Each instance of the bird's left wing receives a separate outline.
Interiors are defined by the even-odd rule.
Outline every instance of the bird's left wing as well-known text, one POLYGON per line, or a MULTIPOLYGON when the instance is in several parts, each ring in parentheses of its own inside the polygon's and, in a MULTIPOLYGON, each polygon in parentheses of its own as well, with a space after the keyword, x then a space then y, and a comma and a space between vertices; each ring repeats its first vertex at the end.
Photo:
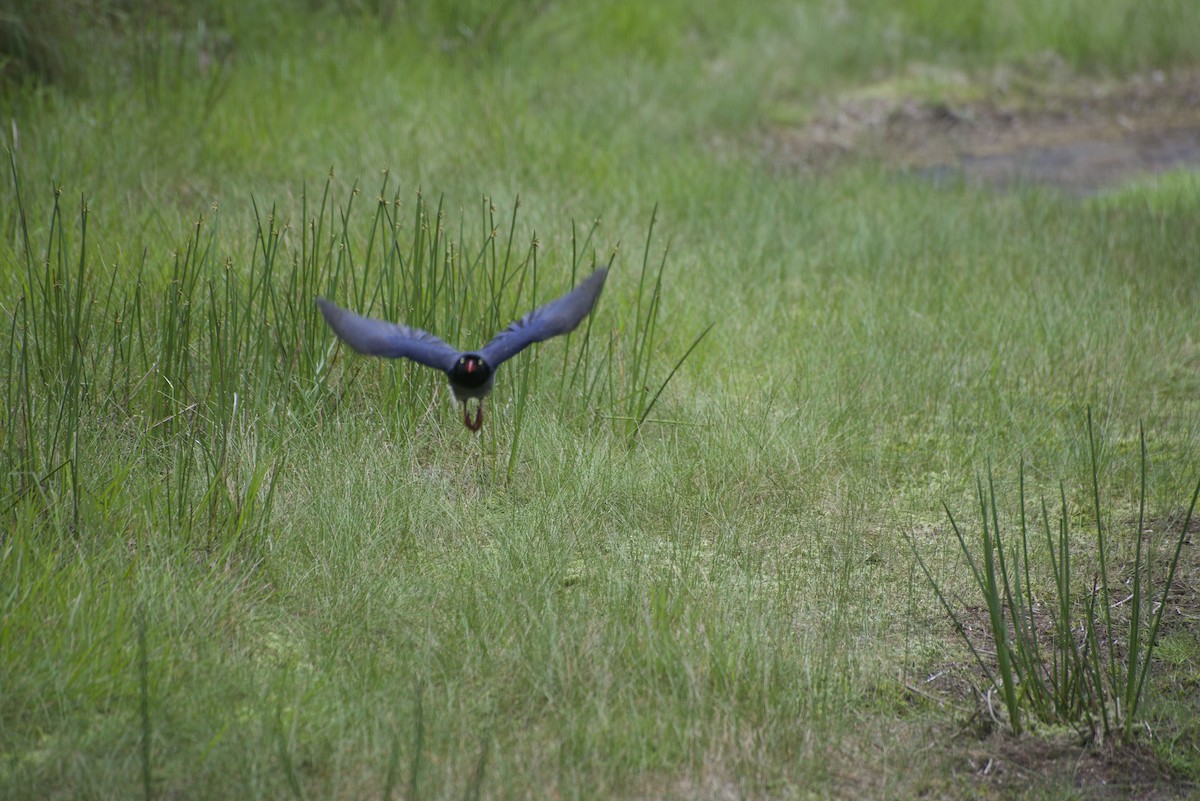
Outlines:
POLYGON ((530 345, 572 331, 593 309, 606 280, 607 267, 600 267, 564 296, 537 308, 519 320, 512 323, 480 350, 485 360, 494 369, 530 345))
POLYGON ((452 368, 460 355, 457 350, 438 338, 422 330, 380 320, 360 316, 338 306, 323 298, 317 298, 317 304, 325 319, 340 339, 360 354, 392 358, 406 358, 432 368, 448 371, 452 368))

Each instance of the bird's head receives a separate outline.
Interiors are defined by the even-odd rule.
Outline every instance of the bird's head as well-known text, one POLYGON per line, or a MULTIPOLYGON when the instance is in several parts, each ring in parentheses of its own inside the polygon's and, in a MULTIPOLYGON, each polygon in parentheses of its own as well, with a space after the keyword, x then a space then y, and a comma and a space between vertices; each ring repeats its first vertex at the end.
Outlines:
POLYGON ((484 385, 490 380, 492 373, 492 367, 478 354, 465 354, 460 356, 450 374, 451 381, 457 385, 466 388, 474 388, 484 385))

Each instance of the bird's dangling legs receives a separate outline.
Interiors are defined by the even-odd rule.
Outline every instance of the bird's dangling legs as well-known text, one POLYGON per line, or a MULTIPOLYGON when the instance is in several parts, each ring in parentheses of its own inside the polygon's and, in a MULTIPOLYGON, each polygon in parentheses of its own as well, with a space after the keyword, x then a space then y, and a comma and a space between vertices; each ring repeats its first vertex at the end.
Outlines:
POLYGON ((474 418, 472 421, 467 403, 463 402, 463 421, 466 428, 473 432, 477 432, 481 429, 483 422, 483 400, 479 399, 474 418))

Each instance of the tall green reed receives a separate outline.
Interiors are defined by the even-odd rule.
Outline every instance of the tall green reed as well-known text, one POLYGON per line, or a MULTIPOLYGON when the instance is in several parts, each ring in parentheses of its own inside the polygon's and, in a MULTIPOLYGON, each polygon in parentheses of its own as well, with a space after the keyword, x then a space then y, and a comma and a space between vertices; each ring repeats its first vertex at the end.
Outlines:
POLYGON ((92 305, 86 301, 85 277, 88 209, 85 199, 80 201, 78 259, 72 257, 61 204, 61 190, 55 188, 44 248, 36 255, 25 216, 15 159, 10 152, 10 162, 18 208, 19 227, 25 243, 21 255, 24 271, 17 271, 21 293, 14 307, 5 359, 4 447, 0 462, 9 486, 3 494, 3 505, 7 510, 23 495, 39 496, 57 515, 67 509, 71 529, 78 529, 80 493, 80 422, 83 406, 94 392, 93 366, 86 357, 89 348, 92 305), (34 393, 34 386, 49 390, 34 393))
MULTIPOLYGON (((9 154, 18 219, 18 284, 3 359, 5 436, 0 444, 0 511, 7 515, 24 500, 77 531, 86 500, 99 515, 115 514, 110 495, 96 490, 128 480, 148 481, 149 521, 226 557, 261 538, 290 436, 332 413, 348 398, 370 397, 396 436, 407 437, 447 396, 444 377, 404 361, 391 365, 347 355, 328 331, 312 300, 322 294, 358 311, 424 328, 466 348, 477 346, 534 306, 560 293, 594 267, 597 224, 572 228, 570 266, 547 275, 539 261, 540 239, 519 229, 519 198, 503 217, 489 198, 481 198, 477 222, 465 214, 452 224, 443 202, 430 203, 419 189, 411 198, 392 186, 386 172, 368 210, 357 184, 339 204, 332 171, 319 194, 301 193, 298 220, 256 201, 250 254, 238 257, 223 239, 220 210, 214 203, 166 258, 145 249, 133 269, 99 263, 88 231, 88 207, 82 200, 77 225, 72 228, 56 191, 46 223, 35 226, 28 213, 15 157, 9 154), (116 465, 83 449, 123 448, 116 465)), ((512 361, 489 404, 504 424, 487 428, 482 444, 495 470, 513 479, 532 394, 548 397, 565 413, 617 419, 626 435, 636 435, 690 349, 653 391, 665 256, 652 273, 649 259, 654 223, 650 221, 632 325, 592 343, 597 315, 566 340, 558 359, 539 358, 535 348, 512 361)), ((621 308, 620 280, 612 281, 604 298, 621 308)))
POLYGON ((1151 553, 1144 554, 1147 467, 1145 433, 1140 431, 1140 485, 1138 523, 1132 538, 1134 557, 1129 579, 1129 596, 1114 604, 1109 593, 1116 577, 1110 570, 1111 543, 1100 498, 1098 447, 1088 409, 1088 433, 1095 534, 1085 567, 1094 570, 1090 586, 1078 575, 1077 554, 1072 554, 1071 518, 1064 485, 1059 486, 1060 511, 1053 525, 1044 499, 1040 502, 1041 538, 1027 518, 1024 463, 1019 472, 1019 525, 1014 542, 1006 542, 998 512, 998 498, 989 464, 986 488, 982 479, 977 479, 980 531, 979 546, 972 545, 946 505, 945 511, 988 613, 988 631, 994 651, 994 663, 970 637, 945 588, 934 577, 911 538, 913 552, 941 604, 991 687, 999 689, 1011 731, 1018 734, 1032 722, 1073 726, 1085 739, 1114 736, 1131 739, 1145 693, 1158 632, 1200 490, 1198 482, 1178 535, 1156 599, 1150 580, 1151 553), (1043 540, 1049 581, 1045 596, 1039 589, 1045 576, 1035 575, 1031 551, 1043 540), (1127 618, 1122 621, 1113 615, 1119 605, 1127 618))
POLYGON ((650 257, 654 226, 657 221, 657 206, 652 215, 643 252, 642 264, 638 283, 631 353, 629 357, 628 376, 632 384, 623 396, 625 408, 621 419, 625 426, 625 435, 631 441, 640 432, 661 395, 683 364, 716 324, 710 324, 700 333, 653 392, 651 379, 661 306, 663 285, 668 249, 664 249, 656 271, 652 272, 650 257))

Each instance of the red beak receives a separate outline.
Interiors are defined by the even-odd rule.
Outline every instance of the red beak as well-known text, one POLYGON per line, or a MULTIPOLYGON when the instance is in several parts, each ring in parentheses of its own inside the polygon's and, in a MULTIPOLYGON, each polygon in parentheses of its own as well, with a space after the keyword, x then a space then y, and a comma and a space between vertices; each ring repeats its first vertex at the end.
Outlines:
POLYGON ((469 374, 473 373, 476 366, 474 361, 467 361, 465 367, 466 365, 466 372, 469 374))

